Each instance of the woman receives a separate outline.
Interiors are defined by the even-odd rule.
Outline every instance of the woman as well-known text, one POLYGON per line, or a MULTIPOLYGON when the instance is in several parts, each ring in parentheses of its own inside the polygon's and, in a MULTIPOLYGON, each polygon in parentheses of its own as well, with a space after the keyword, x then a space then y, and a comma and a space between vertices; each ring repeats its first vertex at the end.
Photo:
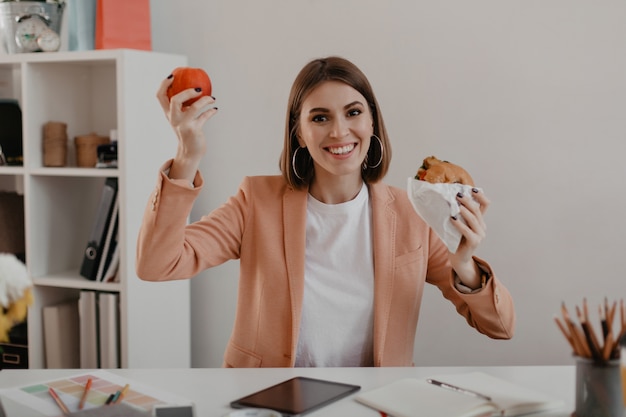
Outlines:
POLYGON ((162 82, 157 97, 178 138, 178 153, 161 168, 156 189, 146 210, 138 241, 137 273, 142 279, 167 280, 188 278, 231 259, 241 260, 236 322, 224 356, 224 367, 342 366, 409 366, 413 364, 413 347, 424 283, 435 284, 474 328, 493 338, 512 338, 515 317, 511 295, 492 272, 488 264, 472 255, 486 234, 483 215, 490 201, 476 189, 473 196, 457 196, 466 225, 456 219, 452 221, 464 236, 458 250, 453 255, 413 209, 404 190, 382 183, 391 159, 391 147, 376 98, 365 75, 352 63, 338 56, 310 61, 299 73, 290 91, 284 146, 280 160, 281 176, 245 177, 237 193, 223 205, 189 226, 185 222, 204 183, 198 165, 207 148, 202 126, 218 112, 214 107, 195 117, 194 113, 215 103, 213 97, 203 97, 184 112, 181 104, 201 93, 190 88, 167 100, 166 91, 172 76, 162 82))

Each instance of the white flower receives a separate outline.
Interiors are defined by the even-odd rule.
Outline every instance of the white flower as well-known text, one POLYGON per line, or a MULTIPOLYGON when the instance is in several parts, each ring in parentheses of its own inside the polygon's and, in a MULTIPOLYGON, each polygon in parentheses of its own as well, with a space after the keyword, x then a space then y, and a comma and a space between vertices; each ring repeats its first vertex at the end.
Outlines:
POLYGON ((15 255, 6 253, 0 253, 0 305, 7 309, 10 305, 23 297, 26 290, 33 285, 27 273, 26 267, 22 261, 18 259, 15 255))

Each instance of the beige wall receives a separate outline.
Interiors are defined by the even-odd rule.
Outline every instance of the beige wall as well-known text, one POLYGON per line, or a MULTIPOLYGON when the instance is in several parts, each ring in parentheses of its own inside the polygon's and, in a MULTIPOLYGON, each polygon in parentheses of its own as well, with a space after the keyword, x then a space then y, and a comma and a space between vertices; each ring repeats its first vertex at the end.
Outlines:
MULTIPOLYGON (((604 298, 626 297, 625 215, 626 77, 626 4, 621 0, 517 0, 417 0, 227 0, 152 0, 154 50, 186 54, 191 65, 204 67, 212 77, 220 113, 207 126, 210 150, 201 168, 208 182, 192 215, 197 218, 233 194, 243 175, 277 173, 288 89, 299 68, 311 58, 340 53, 358 64, 369 76, 379 98, 393 142, 394 158, 387 182, 402 187, 427 155, 433 154, 466 166, 493 202, 487 217, 489 231, 479 254, 490 261, 517 301, 518 327, 513 341, 492 341, 475 332, 436 291, 427 291, 417 337, 415 360, 418 365, 475 364, 570 364, 569 349, 553 320, 563 300, 572 307, 586 297, 594 306, 604 298)), ((193 366, 219 367, 234 316, 238 267, 234 262, 204 273, 192 281, 193 337, 193 366)), ((169 131, 154 142, 176 140, 169 131)))

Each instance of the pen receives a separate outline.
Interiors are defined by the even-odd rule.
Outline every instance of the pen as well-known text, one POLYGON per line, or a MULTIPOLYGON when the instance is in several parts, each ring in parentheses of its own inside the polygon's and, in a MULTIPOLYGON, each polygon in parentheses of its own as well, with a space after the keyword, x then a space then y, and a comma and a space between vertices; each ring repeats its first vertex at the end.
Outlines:
POLYGON ((105 402, 105 406, 106 405, 112 404, 110 403, 112 402, 114 397, 115 397, 115 395, 113 392, 112 395, 111 393, 105 402))
POLYGON ((49 392, 52 397, 64 414, 67 415, 70 413, 68 408, 67 407, 52 387, 49 387, 49 392))
POLYGON ((89 378, 86 383, 78 408, 82 410, 84 406, 87 396, 88 393, 91 387, 92 381, 92 380, 93 379, 89 378))
POLYGON ((427 382, 434 385, 461 393, 481 398, 488 401, 491 401, 491 397, 487 396, 483 394, 456 386, 447 383, 432 379, 427 379, 427 382))

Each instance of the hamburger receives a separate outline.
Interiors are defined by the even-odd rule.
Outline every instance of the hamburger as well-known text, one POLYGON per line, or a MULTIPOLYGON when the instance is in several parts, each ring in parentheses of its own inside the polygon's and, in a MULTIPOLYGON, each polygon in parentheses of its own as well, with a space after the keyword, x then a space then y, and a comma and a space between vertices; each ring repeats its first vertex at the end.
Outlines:
POLYGON ((441 160, 434 156, 429 156, 423 160, 423 164, 418 170, 415 176, 416 179, 433 183, 458 183, 466 185, 475 186, 474 181, 467 171, 458 165, 445 161, 441 160))

